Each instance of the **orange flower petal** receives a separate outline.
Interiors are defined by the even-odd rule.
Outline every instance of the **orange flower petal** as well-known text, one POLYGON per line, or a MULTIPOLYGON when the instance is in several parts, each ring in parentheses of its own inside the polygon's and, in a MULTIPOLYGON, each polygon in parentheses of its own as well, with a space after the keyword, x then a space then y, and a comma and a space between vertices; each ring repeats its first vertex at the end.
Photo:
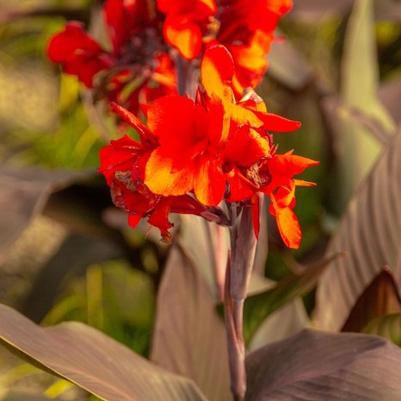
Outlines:
POLYGON ((317 183, 308 181, 298 179, 294 179, 294 182, 296 186, 309 187, 315 187, 317 183))
POLYGON ((174 195, 176 196, 185 194, 193 189, 194 170, 193 166, 187 164, 184 168, 178 170, 178 169, 173 168, 173 160, 168 155, 164 154, 162 148, 157 148, 152 152, 146 165, 145 174, 145 183, 152 192, 159 195, 170 196, 174 195))
POLYGON ((231 81, 234 74, 234 63, 230 53, 223 45, 216 45, 208 48, 202 60, 201 69, 201 81, 206 91, 210 97, 214 96, 223 99, 233 95, 227 92, 225 86, 231 81))
POLYGON ((294 249, 298 249, 300 245, 302 236, 301 228, 297 216, 291 208, 287 207, 285 208, 280 208, 276 210, 276 216, 275 216, 278 228, 283 241, 287 247, 294 249))
POLYGON ((202 204, 210 206, 215 206, 219 204, 223 198, 225 190, 225 176, 218 161, 206 159, 200 163, 194 182, 194 188, 196 197, 202 204))
POLYGON ((180 17, 168 17, 165 22, 164 27, 164 35, 167 42, 178 50, 183 57, 189 60, 193 59, 200 53, 202 42, 202 33, 198 25, 189 21, 182 20, 180 17))

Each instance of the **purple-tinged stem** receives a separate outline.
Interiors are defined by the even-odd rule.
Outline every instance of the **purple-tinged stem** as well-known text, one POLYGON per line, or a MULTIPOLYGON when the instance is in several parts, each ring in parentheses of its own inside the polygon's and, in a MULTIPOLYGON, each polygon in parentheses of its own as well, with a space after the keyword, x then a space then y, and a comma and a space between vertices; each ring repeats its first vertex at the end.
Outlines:
POLYGON ((232 209, 233 225, 230 232, 231 242, 231 249, 228 258, 225 282, 225 295, 224 300, 226 328, 230 369, 231 389, 233 395, 234 401, 244 401, 246 390, 245 347, 243 332, 243 309, 245 299, 254 261, 257 241, 253 230, 251 205, 247 204, 240 209, 242 210, 232 209))

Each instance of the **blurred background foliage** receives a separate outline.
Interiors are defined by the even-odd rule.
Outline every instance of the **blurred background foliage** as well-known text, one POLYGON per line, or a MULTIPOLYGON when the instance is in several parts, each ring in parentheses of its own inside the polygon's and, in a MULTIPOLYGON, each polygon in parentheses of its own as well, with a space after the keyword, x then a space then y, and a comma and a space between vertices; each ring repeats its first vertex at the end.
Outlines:
MULTIPOLYGON (((0 301, 18 309, 35 321, 50 325, 69 320, 78 320, 92 325, 145 356, 149 354, 157 293, 168 247, 159 243, 158 234, 143 226, 134 232, 128 229, 123 215, 114 209, 103 181, 96 174, 99 147, 120 134, 114 128, 112 118, 105 119, 101 105, 95 106, 74 77, 64 75, 46 59, 45 49, 50 36, 61 28, 67 19, 80 19, 97 32, 102 28, 93 23, 100 2, 85 0, 0 0, 0 182, 6 194, 0 195, 0 214, 1 228, 5 227, 0 248, 0 301), (67 170, 63 176, 42 175, 43 170, 67 170)), ((273 222, 269 220, 269 255, 264 267, 265 276, 273 281, 288 280, 276 309, 287 299, 302 298, 305 309, 290 321, 305 321, 313 310, 315 277, 293 281, 301 266, 320 259, 352 193, 374 163, 386 138, 377 138, 377 130, 386 135, 394 131, 401 119, 401 6, 399 0, 376 1, 374 10, 370 10, 367 0, 352 10, 353 1, 295 0, 295 10, 283 21, 280 34, 287 39, 273 46, 269 72, 259 91, 271 111, 302 121, 304 127, 295 134, 276 136, 281 152, 295 148, 296 153, 322 161, 320 166, 311 170, 304 178, 318 183, 317 189, 298 190, 297 207, 304 233, 302 248, 294 254, 283 247, 273 222)), ((55 379, 1 350, 0 357, 0 399, 6 400, 89 399, 87 395, 67 382, 55 379)), ((374 322, 365 330, 373 330, 374 322)))

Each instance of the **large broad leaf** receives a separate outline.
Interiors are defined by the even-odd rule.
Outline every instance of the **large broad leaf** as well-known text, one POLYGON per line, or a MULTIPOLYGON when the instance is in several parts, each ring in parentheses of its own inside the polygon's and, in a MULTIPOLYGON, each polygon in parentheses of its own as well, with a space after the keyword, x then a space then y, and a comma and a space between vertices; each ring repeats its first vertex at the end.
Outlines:
POLYGON ((248 386, 247 401, 298 401, 302 400, 315 401, 335 401, 339 400, 356 401, 401 401, 401 349, 378 337, 359 334, 332 334, 305 330, 299 334, 280 342, 269 345, 250 354, 247 359, 248 386))
MULTIPOLYGON (((373 0, 356 0, 351 16, 349 20, 345 37, 344 52, 342 63, 341 101, 346 107, 357 108, 378 121, 388 132, 394 132, 394 123, 386 110, 379 101, 377 95, 379 78, 374 26, 373 0)), ((340 129, 337 133, 338 147, 340 156, 339 166, 341 185, 341 190, 337 191, 337 201, 341 208, 345 205, 361 180, 368 173, 380 152, 381 146, 374 137, 350 117, 339 115, 340 129)))
POLYGON ((401 226, 401 135, 397 134, 382 156, 369 177, 363 184, 350 204, 337 232, 328 247, 327 253, 340 252, 345 252, 345 256, 335 261, 322 276, 318 285, 317 298, 317 305, 315 316, 318 326, 324 329, 338 330, 342 327, 356 301, 363 291, 385 266, 391 268, 397 282, 401 284, 401 250, 400 246, 401 226))
POLYGON ((151 359, 161 366, 171 371, 193 379, 210 401, 228 400, 230 398, 227 347, 224 326, 215 309, 214 302, 209 286, 189 258, 184 255, 179 249, 173 247, 170 252, 163 278, 158 294, 157 315, 154 331, 151 359))
POLYGON ((65 323, 55 327, 43 328, 36 325, 9 307, 0 304, 0 338, 10 347, 58 375, 67 379, 102 399, 108 401, 200 401, 205 399, 193 382, 188 379, 170 373, 157 367, 120 344, 94 329, 80 323, 65 323))
POLYGON ((0 264, 4 255, 4 253, 12 242, 17 238, 30 222, 33 216, 41 211, 45 205, 47 199, 52 191, 60 189, 75 181, 86 178, 90 175, 86 172, 56 171, 49 171, 35 168, 23 169, 14 169, 4 167, 0 169, 0 207, 3 212, 0 215, 0 264))
POLYGON ((249 343, 252 338, 265 320, 269 316, 279 309, 305 294, 315 287, 320 276, 332 260, 338 256, 334 256, 307 268, 300 274, 296 274, 292 273, 272 287, 264 291, 250 295, 245 301, 244 314, 244 334, 246 342, 249 343))

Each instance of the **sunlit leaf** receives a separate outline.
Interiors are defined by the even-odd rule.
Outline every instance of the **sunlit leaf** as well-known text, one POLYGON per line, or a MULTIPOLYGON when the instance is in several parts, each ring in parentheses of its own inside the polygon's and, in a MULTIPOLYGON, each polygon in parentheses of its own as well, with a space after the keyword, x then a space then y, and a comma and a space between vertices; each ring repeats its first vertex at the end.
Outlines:
POLYGON ((320 279, 317 292, 317 305, 315 316, 318 326, 324 329, 338 330, 342 327, 358 298, 385 265, 392 269, 397 284, 401 284, 401 250, 400 246, 401 230, 401 135, 397 134, 384 152, 368 178, 359 189, 349 206, 336 233, 327 249, 328 254, 335 252, 344 252, 346 256, 335 261, 320 279))
POLYGON ((205 399, 195 385, 188 379, 175 375, 157 367, 120 344, 96 330, 79 323, 65 323, 56 327, 42 328, 36 325, 9 307, 0 306, 0 338, 13 349, 22 353, 29 359, 35 361, 52 372, 74 383, 104 400, 111 401, 204 401, 205 399))

